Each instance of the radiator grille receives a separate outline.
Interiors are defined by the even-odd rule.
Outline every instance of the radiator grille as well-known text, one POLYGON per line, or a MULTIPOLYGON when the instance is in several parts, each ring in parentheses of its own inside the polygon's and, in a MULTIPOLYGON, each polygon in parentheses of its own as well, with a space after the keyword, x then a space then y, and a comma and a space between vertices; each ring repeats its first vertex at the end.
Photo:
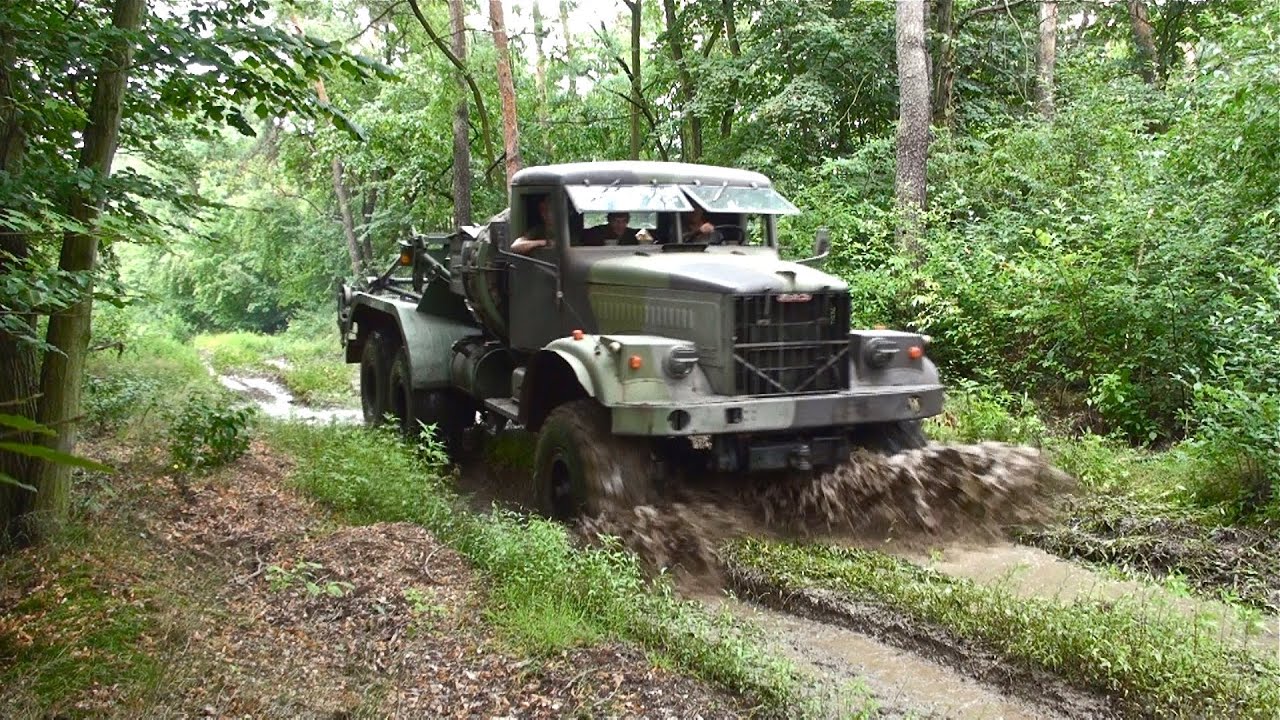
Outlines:
POLYGON ((787 295, 770 293, 736 296, 734 312, 734 385, 737 395, 774 395, 841 390, 849 388, 848 338, 850 310, 849 296, 845 291, 787 295), (779 301, 779 297, 793 301, 779 301))

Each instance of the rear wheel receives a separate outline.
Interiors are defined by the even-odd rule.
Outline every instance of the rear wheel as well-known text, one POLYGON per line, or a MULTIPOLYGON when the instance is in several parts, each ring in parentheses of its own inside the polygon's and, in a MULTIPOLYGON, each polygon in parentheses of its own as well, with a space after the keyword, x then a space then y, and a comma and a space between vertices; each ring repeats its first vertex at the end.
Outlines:
POLYGON ((582 399, 557 406, 547 417, 539 433, 535 454, 534 481, 536 495, 544 513, 557 519, 569 519, 583 514, 594 515, 608 509, 624 510, 651 501, 653 494, 653 476, 656 466, 648 439, 616 436, 611 431, 611 420, 608 410, 593 399, 582 399))
POLYGON ((390 412, 397 418, 401 432, 405 437, 416 438, 425 426, 434 426, 433 436, 453 455, 461 445, 463 433, 475 423, 475 407, 471 400, 461 393, 451 389, 421 390, 413 387, 407 349, 401 348, 397 353, 390 372, 390 412))
POLYGON ((388 357, 390 347, 387 339, 382 332, 376 330, 369 333, 363 345, 360 364, 360 390, 364 423, 369 426, 376 426, 383 422, 385 413, 389 410, 388 397, 390 371, 388 357))

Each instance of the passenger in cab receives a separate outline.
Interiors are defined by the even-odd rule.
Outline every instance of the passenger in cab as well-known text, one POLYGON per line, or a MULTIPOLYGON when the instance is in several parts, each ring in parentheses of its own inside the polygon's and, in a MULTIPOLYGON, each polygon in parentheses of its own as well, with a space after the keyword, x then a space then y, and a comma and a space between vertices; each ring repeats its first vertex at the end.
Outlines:
POLYGON ((611 212, 606 217, 606 224, 590 228, 584 232, 582 245, 591 246, 638 245, 637 232, 629 227, 630 219, 630 214, 625 212, 611 212))

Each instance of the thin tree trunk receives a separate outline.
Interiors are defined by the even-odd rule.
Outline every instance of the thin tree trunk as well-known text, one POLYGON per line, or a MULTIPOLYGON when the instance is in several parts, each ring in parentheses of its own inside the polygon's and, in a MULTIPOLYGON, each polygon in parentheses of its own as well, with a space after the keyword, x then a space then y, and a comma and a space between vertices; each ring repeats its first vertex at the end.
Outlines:
POLYGON ((896 142, 896 168, 895 191, 898 207, 903 212, 905 221, 899 236, 904 250, 919 262, 922 256, 921 242, 923 214, 926 202, 926 176, 929 135, 930 108, 924 26, 924 5, 927 0, 899 0, 896 4, 896 48, 900 94, 899 115, 896 142))
POLYGON ((333 186, 339 210, 344 236, 349 252, 354 277, 359 278, 363 277, 367 271, 367 267, 362 256, 360 244, 355 232, 354 223, 349 194, 344 177, 344 166, 339 156, 335 155, 331 161, 331 167, 333 186))
POLYGON ((519 136, 516 100, 503 10, 501 0, 489 0, 490 22, 497 54, 497 70, 499 91, 502 104, 503 131, 506 160, 506 179, 509 186, 515 173, 523 167, 519 147, 519 136))
POLYGON ((673 61, 679 71, 681 108, 686 118, 686 135, 682 144, 682 158, 688 162, 697 162, 702 154, 702 140, 701 119, 693 111, 692 107, 696 92, 693 79, 685 61, 683 43, 683 27, 678 15, 675 0, 663 0, 668 40, 673 61))
MULTIPOLYGON (((348 190, 345 183, 343 163, 336 153, 331 160, 331 174, 333 187, 339 210, 341 222, 354 277, 358 279, 366 275, 366 264, 363 260, 359 241, 356 235, 348 190)), ((317 96, 321 103, 328 104, 329 100, 323 79, 318 79, 315 84, 317 96)))
MULTIPOLYGON (((455 226, 471 225, 472 219, 469 106, 466 96, 466 81, 460 69, 454 74, 462 92, 455 107, 453 123, 453 184, 454 220, 455 226)), ((452 34, 452 52, 465 65, 467 55, 464 0, 449 0, 450 17, 452 34)))
MULTIPOLYGON (((12 27, 0 16, 0 173, 16 178, 21 172, 26 148, 26 131, 21 121, 20 104, 30 99, 18 97, 20 89, 15 87, 11 73, 16 64, 16 39, 12 27)), ((37 354, 34 345, 0 330, 0 377, 7 380, 0 383, 0 412, 32 419, 36 418, 39 371, 37 354)), ((0 484, 0 546, 7 539, 21 542, 18 520, 30 510, 34 498, 30 491, 8 484, 0 484)), ((5 277, 29 258, 28 237, 16 228, 0 222, 0 277, 5 277)), ((0 472, 12 478, 29 478, 28 456, 0 451, 0 472)), ((5 440, 29 444, 33 438, 27 433, 5 433, 5 440)), ((34 319, 27 319, 31 334, 35 333, 34 319)))
POLYGON ((1157 75, 1155 66, 1156 54, 1153 29, 1149 19, 1147 8, 1143 0, 1128 0, 1128 9, 1139 67, 1139 72, 1144 81, 1149 84, 1153 84, 1156 80, 1157 75))
POLYGON ((954 10, 954 0, 938 0, 936 16, 936 26, 938 38, 937 59, 935 64, 933 104, 933 123, 940 126, 950 127, 953 121, 953 104, 956 24, 954 10))
MULTIPOLYGON (((736 61, 741 58, 741 47, 737 34, 735 0, 722 0, 722 8, 724 16, 726 38, 731 57, 736 61)), ((736 73, 741 69, 735 66, 735 75, 730 85, 729 98, 729 105, 724 111, 721 117, 720 134, 722 139, 727 139, 731 136, 734 116, 736 108, 736 98, 738 97, 740 85, 736 73)))
POLYGON ((411 10, 432 41, 461 74, 471 92, 472 98, 476 105, 481 127, 481 134, 486 153, 486 165, 496 161, 497 157, 494 150, 490 118, 483 99, 483 94, 471 73, 466 66, 464 60, 455 55, 430 24, 422 12, 416 0, 408 0, 411 10))
POLYGON ((535 58, 536 56, 535 69, 536 88, 539 100, 539 115, 541 122, 545 127, 546 121, 547 85, 547 62, 544 47, 544 37, 545 31, 544 20, 539 3, 534 0, 532 9, 534 28, 535 58))
POLYGON ((365 267, 373 267, 374 257, 371 239, 371 232, 374 215, 376 210, 379 191, 378 186, 382 179, 382 173, 376 170, 370 174, 361 205, 361 246, 365 267))
POLYGON ((1057 0, 1042 0, 1039 6, 1039 29, 1037 49, 1037 81, 1035 89, 1035 99, 1037 108, 1043 119, 1052 119, 1055 111, 1054 88, 1054 75, 1056 60, 1056 47, 1058 4, 1057 0))
MULTIPOLYGON (((47 444, 66 454, 74 450, 83 384, 83 368, 89 338, 93 296, 91 275, 81 300, 51 315, 45 341, 59 352, 46 352, 41 374, 38 420, 57 432, 47 444)), ((117 36, 110 41, 99 69, 84 131, 79 166, 100 180, 108 177, 118 144, 122 106, 133 49, 132 38, 117 36)), ((96 188, 88 191, 77 188, 71 191, 67 214, 86 228, 88 232, 69 232, 64 235, 59 262, 60 270, 78 273, 91 273, 96 266, 99 240, 93 228, 103 203, 96 188)), ((32 463, 33 484, 36 488, 33 528, 38 537, 61 523, 66 517, 69 506, 71 469, 66 465, 42 461, 32 463)), ((112 27, 128 32, 139 29, 146 7, 146 0, 115 0, 112 13, 112 27)))
POLYGON ((570 0, 559 0, 559 18, 565 44, 565 61, 570 73, 570 88, 575 94, 577 90, 577 73, 575 63, 575 54, 569 21, 570 5, 570 0))
POLYGON ((630 122, 630 158, 637 161, 640 157, 641 141, 641 115, 640 108, 643 101, 642 88, 641 59, 642 0, 623 0, 631 12, 630 38, 631 56, 630 89, 631 103, 629 118, 630 122))

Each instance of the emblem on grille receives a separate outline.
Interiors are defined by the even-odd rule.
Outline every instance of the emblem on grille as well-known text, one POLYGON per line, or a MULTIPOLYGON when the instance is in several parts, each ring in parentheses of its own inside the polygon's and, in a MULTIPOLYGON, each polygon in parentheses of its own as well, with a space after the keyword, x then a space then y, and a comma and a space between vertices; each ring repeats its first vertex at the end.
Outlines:
POLYGON ((784 293, 776 296, 776 301, 784 303, 793 303, 808 302, 812 300, 812 295, 808 293, 784 293))

